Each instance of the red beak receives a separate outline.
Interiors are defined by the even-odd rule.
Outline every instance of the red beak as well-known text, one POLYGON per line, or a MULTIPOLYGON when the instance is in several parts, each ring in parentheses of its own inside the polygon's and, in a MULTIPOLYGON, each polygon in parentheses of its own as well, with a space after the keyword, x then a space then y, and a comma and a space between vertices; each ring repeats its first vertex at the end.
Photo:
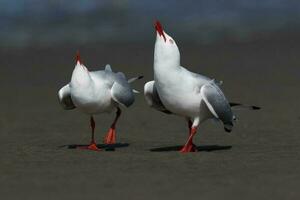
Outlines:
POLYGON ((155 28, 157 32, 158 32, 160 36, 163 36, 165 42, 166 42, 166 38, 164 34, 163 28, 160 22, 157 20, 155 23, 155 28))
POLYGON ((79 51, 77 51, 76 56, 76 64, 78 61, 81 65, 81 60, 79 51))

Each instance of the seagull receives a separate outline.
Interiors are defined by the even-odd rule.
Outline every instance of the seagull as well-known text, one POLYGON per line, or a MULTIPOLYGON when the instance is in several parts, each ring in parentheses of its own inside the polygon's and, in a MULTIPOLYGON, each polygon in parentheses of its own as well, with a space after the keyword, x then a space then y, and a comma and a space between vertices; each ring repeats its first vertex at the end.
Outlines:
POLYGON ((76 56, 76 64, 72 74, 71 81, 60 89, 58 93, 59 102, 65 110, 69 110, 77 108, 82 112, 90 115, 91 137, 91 141, 89 145, 77 147, 77 148, 98 151, 102 150, 97 147, 94 136, 95 124, 94 115, 101 113, 109 113, 113 111, 116 111, 116 116, 104 140, 104 144, 115 144, 116 140, 116 124, 121 114, 121 110, 120 106, 128 107, 132 105, 134 101, 134 95, 133 93, 138 91, 132 89, 129 83, 142 78, 144 76, 140 76, 127 80, 124 74, 121 72, 114 73, 109 64, 106 65, 104 70, 94 71, 89 71, 83 64, 80 58, 79 51, 76 56))
MULTIPOLYGON (((196 147, 193 142, 193 138, 197 131, 199 125, 206 120, 212 118, 222 122, 226 132, 231 132, 235 118, 232 111, 231 106, 219 86, 221 83, 202 75, 194 73, 181 66, 180 61, 180 53, 177 45, 174 39, 165 32, 160 22, 156 21, 155 25, 156 33, 156 39, 154 51, 154 80, 147 82, 144 86, 144 94, 147 104, 151 107, 159 111, 169 114, 173 114, 184 117, 188 121, 189 135, 187 141, 180 151, 181 153, 189 152, 193 152, 197 151, 196 147)), ((235 102, 234 106, 244 107, 244 106, 235 102)))

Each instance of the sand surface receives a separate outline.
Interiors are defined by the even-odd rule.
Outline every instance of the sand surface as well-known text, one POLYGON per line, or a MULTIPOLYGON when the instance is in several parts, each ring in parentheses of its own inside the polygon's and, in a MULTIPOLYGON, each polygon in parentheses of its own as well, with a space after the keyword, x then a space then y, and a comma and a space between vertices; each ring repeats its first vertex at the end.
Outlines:
MULTIPOLYGON (((85 47, 28 48, 16 50, 0 49, 0 88, 1 92, 0 137, 0 199, 73 199, 175 199, 300 199, 300 113, 299 108, 300 46, 293 40, 284 42, 266 41, 241 44, 226 44, 211 46, 198 46, 180 43, 182 64, 192 70, 224 82, 222 88, 230 101, 262 106, 262 111, 236 111, 238 120, 231 134, 224 132, 222 125, 209 120, 201 126, 195 140, 200 152, 181 155, 177 151, 187 138, 187 124, 181 117, 165 115, 147 107, 142 94, 136 96, 136 102, 131 108, 125 109, 117 127, 117 144, 114 149, 103 147, 103 152, 93 152, 67 148, 77 144, 88 144, 90 136, 88 116, 75 111, 64 111, 57 102, 57 90, 69 81, 74 67, 74 53, 80 48, 83 61, 89 69, 95 70, 103 67, 106 63, 110 63, 113 69, 125 72, 128 77, 143 74, 145 79, 133 84, 135 89, 142 91, 144 83, 152 79, 153 44, 110 45, 97 45, 85 47)), ((114 115, 113 113, 96 116, 96 137, 100 145, 114 115)))

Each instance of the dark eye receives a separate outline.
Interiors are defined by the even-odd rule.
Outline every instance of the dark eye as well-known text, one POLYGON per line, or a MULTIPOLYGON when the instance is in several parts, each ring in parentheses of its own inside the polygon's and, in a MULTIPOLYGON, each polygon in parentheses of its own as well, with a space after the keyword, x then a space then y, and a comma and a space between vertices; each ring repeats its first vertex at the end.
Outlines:
POLYGON ((169 42, 172 44, 175 42, 171 39, 169 39, 169 42))

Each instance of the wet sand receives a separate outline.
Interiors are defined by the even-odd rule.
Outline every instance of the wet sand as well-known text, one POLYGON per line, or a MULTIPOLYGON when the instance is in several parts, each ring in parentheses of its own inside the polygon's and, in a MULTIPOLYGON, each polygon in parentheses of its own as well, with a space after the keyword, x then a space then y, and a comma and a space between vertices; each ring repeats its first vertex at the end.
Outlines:
MULTIPOLYGON (((83 47, 30 48, 17 50, 0 49, 1 114, 0 121, 0 197, 4 199, 154 199, 299 199, 300 169, 300 118, 299 107, 300 47, 296 41, 262 41, 240 44, 226 44, 211 46, 198 46, 180 43, 182 64, 192 70, 224 82, 222 88, 230 101, 262 106, 262 111, 235 111, 238 120, 231 134, 224 132, 222 125, 209 120, 201 126, 195 139, 199 152, 182 155, 176 151, 187 140, 187 123, 180 117, 165 115, 147 107, 142 94, 136 96, 136 102, 131 108, 125 109, 117 127, 117 139, 119 143, 114 149, 103 146, 103 152, 94 152, 74 149, 71 145, 88 143, 90 135, 88 116, 75 111, 64 111, 58 103, 56 94, 59 88, 69 81, 74 65, 74 53, 80 48, 83 61, 89 69, 100 69, 107 63, 111 63, 113 70, 125 72, 128 77, 143 74, 145 79, 133 84, 135 89, 142 91, 144 83, 152 79, 152 70, 153 44, 112 45, 91 45, 83 47)), ((113 113, 96 116, 96 138, 100 145, 114 115, 113 113)))

